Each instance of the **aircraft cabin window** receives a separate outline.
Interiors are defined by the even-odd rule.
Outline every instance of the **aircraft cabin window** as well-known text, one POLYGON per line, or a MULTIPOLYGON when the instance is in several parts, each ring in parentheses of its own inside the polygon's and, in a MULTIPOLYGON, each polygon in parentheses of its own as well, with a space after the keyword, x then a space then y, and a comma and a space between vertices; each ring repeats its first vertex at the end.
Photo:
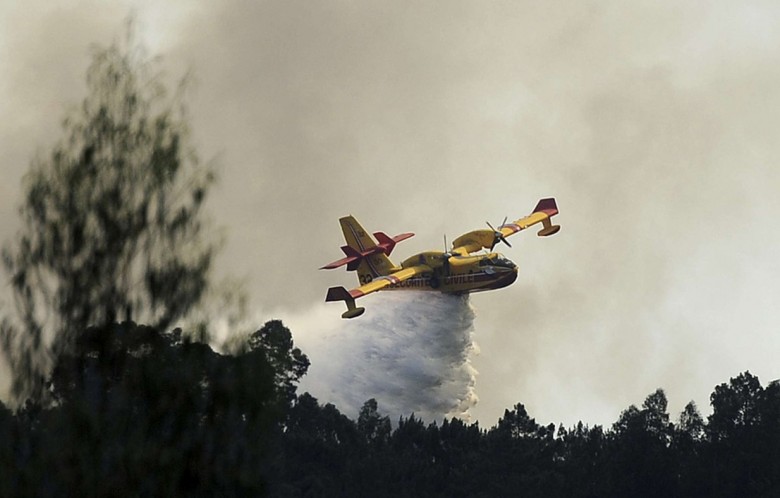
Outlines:
POLYGON ((517 267, 514 263, 500 254, 497 254, 493 256, 479 261, 479 266, 494 266, 507 268, 511 269, 517 267))

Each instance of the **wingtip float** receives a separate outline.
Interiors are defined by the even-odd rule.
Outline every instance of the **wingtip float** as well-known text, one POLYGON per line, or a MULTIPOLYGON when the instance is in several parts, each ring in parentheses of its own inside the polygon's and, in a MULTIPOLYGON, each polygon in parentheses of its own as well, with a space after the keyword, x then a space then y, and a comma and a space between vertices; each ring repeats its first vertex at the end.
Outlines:
POLYGON ((503 288, 513 283, 517 277, 517 266, 511 261, 493 250, 500 241, 511 247, 506 238, 541 222, 542 227, 537 234, 543 237, 552 235, 560 231, 560 226, 552 224, 551 218, 559 212, 554 197, 539 200, 531 214, 509 223, 505 220, 497 229, 488 223, 489 229, 480 229, 469 232, 455 239, 449 252, 429 251, 416 254, 403 261, 400 266, 393 265, 389 257, 397 243, 412 237, 413 233, 403 233, 391 238, 382 232, 373 232, 373 239, 352 215, 339 219, 347 245, 341 247, 346 257, 325 265, 320 269, 334 269, 346 265, 348 271, 356 271, 360 286, 351 290, 341 287, 330 287, 325 302, 344 301, 348 310, 342 314, 342 318, 354 318, 364 314, 365 308, 356 306, 355 299, 380 290, 427 290, 453 294, 459 294, 503 288), (485 249, 489 252, 474 254, 485 249))

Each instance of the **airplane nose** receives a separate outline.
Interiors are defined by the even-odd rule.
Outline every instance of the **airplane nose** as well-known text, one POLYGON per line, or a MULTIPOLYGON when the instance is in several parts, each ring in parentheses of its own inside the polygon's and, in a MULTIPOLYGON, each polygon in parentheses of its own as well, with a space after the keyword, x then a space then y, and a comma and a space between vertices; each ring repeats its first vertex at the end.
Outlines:
POLYGON ((518 271, 516 267, 507 271, 505 270, 502 277, 499 280, 497 288, 505 287, 510 285, 515 282, 518 276, 518 271))

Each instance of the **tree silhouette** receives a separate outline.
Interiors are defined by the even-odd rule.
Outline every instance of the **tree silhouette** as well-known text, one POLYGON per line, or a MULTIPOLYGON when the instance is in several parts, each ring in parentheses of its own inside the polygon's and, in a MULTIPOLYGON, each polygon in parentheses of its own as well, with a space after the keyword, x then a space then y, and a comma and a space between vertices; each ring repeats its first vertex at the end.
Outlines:
POLYGON ((287 405, 294 401, 298 381, 307 371, 310 364, 307 356, 298 348, 294 347, 291 331, 279 320, 270 320, 260 329, 252 334, 248 341, 248 347, 252 352, 262 353, 265 359, 271 364, 274 374, 275 385, 278 391, 277 396, 287 405))
POLYGON ((777 496, 780 491, 780 435, 780 387, 776 380, 763 389, 757 377, 747 371, 716 387, 710 398, 713 409, 706 428, 710 443, 707 449, 707 456, 713 464, 710 470, 709 492, 711 496, 777 496))
POLYGON ((214 176, 210 169, 201 165, 189 142, 183 82, 176 93, 170 96, 154 64, 128 34, 126 41, 95 49, 86 77, 87 95, 80 107, 63 121, 63 137, 46 157, 34 160, 24 182, 24 198, 20 209, 23 227, 14 244, 3 248, 3 260, 11 278, 20 323, 1 328, 4 347, 22 352, 11 358, 15 377, 12 391, 21 398, 40 390, 42 373, 47 367, 36 363, 49 349, 55 356, 68 347, 76 335, 91 326, 105 327, 119 320, 130 319, 159 328, 167 327, 194 307, 209 285, 208 275, 216 245, 204 235, 201 209, 214 176))
POLYGON ((270 360, 263 349, 247 348, 237 355, 220 355, 205 344, 194 342, 179 332, 163 333, 154 328, 127 322, 112 325, 108 331, 93 327, 78 335, 69 351, 59 356, 47 386, 55 401, 46 408, 31 401, 14 416, 0 408, 0 490, 3 496, 60 496, 161 495, 256 496, 266 488, 266 474, 262 469, 286 414, 290 411, 285 386, 276 384, 282 377, 296 383, 306 369, 293 373, 276 371, 283 356, 293 357, 294 347, 276 349, 275 361, 270 360))
POLYGON ((376 399, 372 398, 365 402, 360 411, 357 421, 357 429, 368 442, 381 445, 388 441, 391 431, 391 427, 390 418, 381 416, 378 411, 378 405, 376 399))
POLYGON ((667 399, 663 390, 659 389, 647 396, 640 410, 633 405, 623 411, 619 419, 613 426, 609 447, 609 463, 611 477, 610 489, 613 494, 628 496, 671 496, 676 485, 671 469, 673 465, 673 456, 670 448, 673 426, 669 422, 669 416, 667 412, 667 399))

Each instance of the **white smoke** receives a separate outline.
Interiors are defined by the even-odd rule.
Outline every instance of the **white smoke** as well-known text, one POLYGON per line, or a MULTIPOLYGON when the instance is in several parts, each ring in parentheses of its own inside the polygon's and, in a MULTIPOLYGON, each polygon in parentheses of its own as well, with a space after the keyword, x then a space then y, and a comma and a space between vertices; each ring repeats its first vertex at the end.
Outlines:
POLYGON ((470 409, 478 402, 475 390, 476 372, 469 357, 477 352, 473 337, 474 311, 467 296, 452 296, 434 292, 404 291, 382 293, 363 300, 360 304, 366 307, 365 315, 350 321, 338 318, 343 310, 334 303, 323 305, 304 318, 292 316, 284 321, 292 331, 295 342, 310 358, 311 366, 298 391, 308 391, 322 403, 331 402, 343 413, 354 418, 366 400, 376 398, 380 414, 389 416, 394 423, 401 416, 413 415, 427 421, 456 417, 466 421, 471 421, 470 409))

